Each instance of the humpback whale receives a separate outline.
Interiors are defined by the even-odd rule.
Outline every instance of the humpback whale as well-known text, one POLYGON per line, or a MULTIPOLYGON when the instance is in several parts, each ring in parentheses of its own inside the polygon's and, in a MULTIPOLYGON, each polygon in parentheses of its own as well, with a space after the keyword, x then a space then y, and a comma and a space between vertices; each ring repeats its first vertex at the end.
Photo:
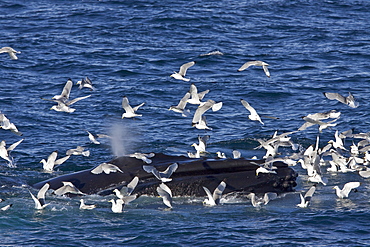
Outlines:
MULTIPOLYGON (((153 163, 149 164, 160 170, 164 170, 170 165, 174 163, 178 163, 178 168, 171 176, 172 180, 166 183, 171 189, 174 196, 205 196, 203 185, 213 191, 223 180, 227 184, 223 194, 234 192, 243 194, 256 193, 256 194, 269 192, 282 193, 294 191, 296 184, 297 173, 285 163, 278 161, 273 163, 276 173, 260 173, 256 176, 256 171, 260 166, 257 164, 263 164, 265 160, 235 159, 203 158, 193 159, 183 156, 173 156, 160 153, 156 153, 151 159, 153 163)), ((104 173, 96 174, 92 173, 93 168, 72 173, 60 176, 36 183, 32 186, 39 189, 46 183, 49 183, 51 189, 55 190, 63 186, 63 182, 72 182, 83 194, 92 194, 105 195, 112 194, 114 189, 120 189, 125 186, 136 176, 140 179, 135 189, 134 193, 138 195, 157 195, 156 189, 161 182, 151 173, 146 172, 143 168, 143 165, 149 165, 143 161, 133 157, 124 156, 113 159, 109 162, 123 171, 109 174, 104 173)))

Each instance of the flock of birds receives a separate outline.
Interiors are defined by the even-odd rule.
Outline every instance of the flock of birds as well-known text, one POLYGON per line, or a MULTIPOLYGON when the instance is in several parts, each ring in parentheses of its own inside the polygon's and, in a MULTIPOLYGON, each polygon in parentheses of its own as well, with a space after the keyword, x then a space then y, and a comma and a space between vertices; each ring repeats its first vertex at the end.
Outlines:
MULTIPOLYGON (((318 147, 320 134, 324 129, 336 126, 341 113, 334 110, 325 112, 310 114, 301 118, 306 122, 295 131, 280 134, 276 133, 268 140, 256 139, 260 144, 257 148, 266 148, 265 161, 256 171, 256 177, 260 173, 276 173, 273 163, 277 161, 282 161, 292 166, 299 164, 307 171, 308 181, 314 183, 304 195, 300 193, 301 202, 297 206, 303 208, 308 207, 319 184, 327 185, 327 180, 322 170, 328 166, 327 171, 334 173, 343 173, 356 172, 364 178, 370 178, 370 133, 353 133, 353 129, 340 133, 336 131, 333 139, 323 148, 318 147), (315 145, 311 145, 305 150, 298 144, 293 143, 290 135, 299 131, 302 131, 312 126, 317 126, 319 134, 315 145), (300 151, 289 157, 280 157, 279 147, 291 147, 293 151, 300 151), (344 144, 344 140, 352 138, 352 144, 349 151, 344 144), (356 144, 353 140, 362 139, 356 144)), ((186 117, 190 117, 190 111, 186 108, 187 104, 198 105, 192 119, 192 126, 198 129, 207 130, 213 130, 207 124, 205 114, 210 108, 214 113, 222 108, 223 103, 212 100, 202 101, 209 90, 199 92, 195 84, 191 84, 190 88, 175 106, 172 106, 168 109, 186 117)), ((153 154, 134 153, 127 156, 143 160, 143 168, 146 172, 151 173, 161 182, 157 189, 158 194, 168 208, 172 208, 172 190, 165 184, 173 179, 169 177, 176 171, 178 163, 171 164, 164 172, 158 171, 154 166, 150 165, 153 154)), ((41 98, 55 103, 50 109, 60 112, 72 113, 76 110, 70 106, 79 101, 87 98, 92 95, 69 99, 73 84, 72 80, 68 79, 60 95, 56 95, 50 99, 41 98)), ((113 192, 118 200, 110 199, 112 212, 121 213, 124 205, 136 199, 136 195, 132 194, 139 181, 139 177, 134 177, 132 181, 120 190, 116 189, 113 192)), ((47 172, 53 172, 55 166, 62 164, 72 155, 80 155, 89 156, 90 152, 81 146, 68 150, 65 157, 57 159, 58 151, 52 152, 46 160, 42 158, 43 169, 47 172)), ((212 193, 208 188, 203 187, 207 197, 203 202, 206 206, 214 206, 219 204, 223 192, 227 185, 223 180, 212 193)), ((14 161, 10 153, 25 139, 21 139, 7 148, 4 139, 0 144, 0 157, 7 161, 9 167, 15 167, 14 161)), ((210 136, 206 135, 197 137, 199 142, 191 145, 195 148, 195 153, 188 152, 189 158, 199 158, 203 155, 207 155, 206 146, 210 136)), ((137 112, 145 103, 132 107, 129 102, 128 98, 124 95, 122 102, 123 113, 121 118, 129 118, 142 117, 137 112)), ((276 193, 267 192, 261 198, 251 192, 248 197, 253 206, 258 208, 279 197, 276 193)), ((346 97, 336 93, 325 92, 324 96, 330 100, 336 100, 353 108, 357 108, 359 105, 351 93, 346 97)), ((341 190, 338 185, 334 187, 337 197, 341 199, 348 198, 350 192, 361 186, 360 182, 352 181, 343 185, 341 190)), ((35 203, 35 209, 39 210, 43 209, 48 205, 45 201, 45 196, 50 184, 46 183, 35 197, 30 190, 31 196, 35 203)), ((85 195, 70 182, 63 182, 63 186, 52 192, 56 195, 76 194, 85 195)), ((241 98, 240 103, 249 111, 249 119, 264 124, 260 117, 276 119, 276 117, 262 116, 245 100, 241 98)), ((21 137, 22 133, 4 114, 0 112, 0 128, 11 131, 21 137)), ((117 172, 124 172, 116 166, 108 163, 102 163, 90 171, 94 174, 117 172)), ((194 61, 183 64, 179 71, 169 75, 177 80, 190 81, 186 76, 187 70, 197 63, 194 61)), ((237 70, 242 71, 252 66, 261 66, 267 78, 271 76, 268 68, 269 64, 262 61, 248 61, 237 70)), ((87 77, 77 82, 79 89, 86 88, 94 90, 91 80, 87 77)), ((16 60, 19 52, 10 47, 4 47, 0 49, 0 53, 8 53, 11 59, 16 60)), ((95 144, 101 144, 96 138, 112 138, 102 134, 96 136, 85 130, 88 134, 90 141, 95 144)), ((94 209, 97 205, 86 205, 83 199, 80 199, 80 209, 94 209)), ((232 159, 238 159, 242 157, 240 151, 234 149, 232 159)), ((201 55, 223 55, 219 51, 201 55)), ((225 153, 217 152, 218 158, 226 158, 225 153)), ((1 207, 1 211, 8 210, 12 204, 1 207)))

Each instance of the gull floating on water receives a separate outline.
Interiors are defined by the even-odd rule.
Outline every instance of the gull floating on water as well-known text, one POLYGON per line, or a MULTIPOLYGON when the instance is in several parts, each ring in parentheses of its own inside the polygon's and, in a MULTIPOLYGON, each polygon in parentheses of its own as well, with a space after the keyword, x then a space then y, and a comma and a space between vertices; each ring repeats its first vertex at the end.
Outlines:
POLYGON ((216 153, 218 158, 222 159, 226 159, 227 158, 225 154, 225 153, 218 151, 216 153))
POLYGON ((53 151, 48 157, 47 161, 44 159, 41 160, 40 163, 43 163, 43 169, 50 172, 54 170, 53 169, 55 165, 59 165, 65 162, 71 156, 66 156, 57 160, 56 158, 57 158, 58 151, 53 151))
POLYGON ((93 88, 91 80, 87 77, 86 77, 80 81, 79 81, 75 84, 79 85, 79 89, 81 89, 85 87, 85 88, 89 88, 91 92, 92 91, 94 90, 94 86, 93 88))
POLYGON ((11 123, 7 117, 2 113, 0 111, 0 128, 1 128, 5 130, 9 130, 17 135, 21 136, 23 135, 17 128, 14 124, 15 123, 11 123))
POLYGON ((145 102, 135 107, 131 107, 129 104, 128 98, 125 95, 122 100, 122 107, 125 111, 126 112, 122 114, 122 119, 125 118, 131 118, 141 116, 143 115, 137 114, 136 113, 136 112, 139 108, 145 104, 145 102))
POLYGON ((255 60, 257 61, 251 61, 247 62, 241 66, 238 70, 238 72, 242 71, 246 69, 251 66, 262 66, 263 69, 267 77, 270 77, 270 74, 268 70, 268 67, 266 67, 270 64, 264 63, 266 62, 255 60))
POLYGON ((357 108, 359 105, 359 103, 355 101, 354 97, 349 91, 349 96, 345 97, 338 93, 331 93, 325 92, 323 93, 325 97, 331 100, 336 100, 351 107, 352 108, 357 108))
POLYGON ((297 204, 297 206, 303 208, 307 208, 309 205, 312 197, 316 189, 316 185, 312 185, 314 186, 311 186, 309 190, 308 190, 304 196, 303 196, 301 192, 300 195, 301 200, 300 204, 297 204))
POLYGON ((208 198, 206 198, 203 202, 204 205, 209 206, 215 206, 219 204, 223 193, 226 187, 226 184, 223 180, 215 189, 213 193, 211 193, 209 189, 207 187, 203 186, 204 191, 205 191, 208 198))
POLYGON ((91 210, 97 207, 95 206, 97 205, 86 205, 84 201, 84 199, 80 199, 80 204, 79 208, 85 210, 91 210))
POLYGON ((213 51, 212 51, 208 53, 206 53, 199 55, 200 57, 205 56, 220 55, 224 55, 221 51, 215 50, 213 51))
POLYGON ((349 182, 344 185, 343 189, 341 189, 337 186, 335 186, 332 188, 336 190, 336 194, 340 199, 347 198, 348 198, 350 192, 354 189, 360 186, 360 182, 349 182))
POLYGON ((171 189, 168 186, 163 183, 161 183, 157 188, 157 193, 158 193, 160 197, 162 197, 163 202, 167 207, 172 208, 172 193, 171 189))
POLYGON ((242 99, 240 100, 244 107, 250 112, 249 119, 254 121, 258 121, 262 124, 264 124, 261 119, 259 115, 255 109, 251 106, 250 105, 248 102, 242 99))
POLYGON ((44 185, 39 191, 36 198, 29 190, 31 196, 35 203, 35 209, 40 210, 46 207, 46 206, 50 204, 46 204, 45 201, 45 195, 47 191, 48 190, 50 185, 47 183, 44 184, 44 185))
POLYGON ((0 49, 0 53, 8 53, 11 59, 13 60, 17 60, 19 58, 15 55, 18 53, 19 54, 22 52, 18 51, 17 51, 10 47, 4 47, 0 49))
POLYGON ((54 194, 59 195, 59 196, 64 195, 68 193, 82 195, 84 195, 84 193, 83 193, 72 183, 71 182, 67 182, 63 181, 63 186, 62 186, 54 191, 54 194))
POLYGON ((180 68, 179 72, 175 72, 169 76, 172 77, 176 79, 186 81, 190 81, 190 79, 186 78, 185 77, 188 67, 189 68, 194 65, 195 65, 195 63, 197 62, 194 61, 190 62, 183 64, 180 68))
POLYGON ((92 174, 100 174, 104 172, 106 174, 110 174, 112 172, 119 172, 123 173, 123 172, 120 168, 113 164, 107 163, 101 163, 93 169, 91 171, 92 174))
POLYGON ((177 170, 178 166, 178 164, 177 163, 173 163, 164 171, 163 172, 159 172, 154 166, 143 165, 143 169, 148 173, 152 173, 156 178, 162 181, 162 183, 168 182, 172 181, 172 178, 169 177, 177 170))
POLYGON ((241 152, 237 150, 233 150, 232 152, 233 156, 233 159, 237 159, 241 158, 241 152))

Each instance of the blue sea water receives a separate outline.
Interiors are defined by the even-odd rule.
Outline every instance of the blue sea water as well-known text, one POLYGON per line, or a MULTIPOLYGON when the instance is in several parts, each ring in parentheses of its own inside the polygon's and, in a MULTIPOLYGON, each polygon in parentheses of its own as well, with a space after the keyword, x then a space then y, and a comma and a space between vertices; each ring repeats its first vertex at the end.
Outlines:
MULTIPOLYGON (((0 213, 1 246, 94 246, 98 245, 117 246, 361 246, 370 245, 370 182, 356 173, 329 173, 323 167, 324 175, 328 180, 327 186, 319 185, 308 209, 296 208, 300 193, 292 193, 271 202, 261 209, 255 209, 247 198, 226 198, 220 206, 209 208, 202 205, 203 198, 175 198, 173 211, 164 211, 160 198, 143 196, 128 205, 122 214, 111 213, 109 196, 85 196, 86 203, 98 205, 94 211, 80 211, 78 199, 47 195, 48 207, 40 211, 36 211, 28 190, 37 193, 29 185, 49 178, 89 168, 112 159, 115 154, 138 152, 161 152, 173 155, 184 155, 193 149, 190 145, 206 132, 191 127, 191 117, 186 118, 167 109, 176 104, 194 82, 200 92, 209 88, 206 98, 224 102, 221 111, 207 114, 208 125, 213 128, 207 149, 211 153, 221 151, 230 157, 233 149, 241 151, 243 157, 264 156, 264 150, 255 150, 257 137, 267 139, 277 130, 281 132, 297 130, 303 123, 302 115, 336 109, 342 113, 337 125, 320 133, 320 146, 324 146, 334 135, 335 130, 344 131, 354 127, 356 133, 369 132, 370 32, 370 3, 366 1, 345 0, 335 1, 285 1, 281 0, 217 1, 110 1, 106 0, 96 1, 28 1, 0 1, 0 47, 10 46, 19 51, 18 60, 10 60, 7 54, 0 54, 0 109, 23 134, 22 138, 6 130, 0 130, 0 137, 9 145, 21 139, 26 139, 12 152, 17 168, 8 167, 6 161, 0 160, 0 198, 5 199, 0 206, 12 203, 11 209, 0 213), (72 88, 71 98, 93 95, 73 105, 76 111, 71 114, 49 110, 53 103, 39 98, 50 98, 60 93, 68 77, 75 82, 87 76, 92 80, 96 90, 72 88), (46 158, 53 150, 58 150, 60 156, 79 145, 86 147, 91 153, 90 157, 73 156, 52 173, 43 172, 40 160, 46 158), (326 99, 322 92, 352 93, 361 106, 354 109, 338 102, 326 99), (122 136, 122 141, 112 148, 108 140, 97 146, 89 142, 85 129, 91 132, 122 136), (121 105, 122 96, 127 96, 133 106, 147 102, 139 111, 142 116, 135 119, 120 119, 123 112, 121 105), (349 199, 337 199, 333 189, 334 184, 342 187, 348 181, 362 182, 357 193, 351 193, 349 199), (240 103, 239 99, 245 99, 262 115, 276 116, 280 119, 263 119, 264 125, 248 120, 248 112, 240 103), (267 78, 260 67, 251 67, 241 73, 236 70, 248 60, 261 60, 268 63, 271 77, 267 78), (197 64, 189 69, 186 76, 191 82, 179 81, 169 76, 183 64, 195 60, 197 64), (224 55, 199 56, 213 51, 221 51, 224 55)), ((318 128, 312 127, 294 134, 291 139, 305 147, 315 144, 318 128)), ((299 172, 297 192, 306 191, 311 185, 301 166, 297 165, 292 168, 299 172)), ((282 156, 290 155, 294 151, 284 148, 282 156)), ((345 141, 347 149, 353 143, 350 139, 345 141)), ((196 107, 190 105, 189 109, 194 113, 196 107)))

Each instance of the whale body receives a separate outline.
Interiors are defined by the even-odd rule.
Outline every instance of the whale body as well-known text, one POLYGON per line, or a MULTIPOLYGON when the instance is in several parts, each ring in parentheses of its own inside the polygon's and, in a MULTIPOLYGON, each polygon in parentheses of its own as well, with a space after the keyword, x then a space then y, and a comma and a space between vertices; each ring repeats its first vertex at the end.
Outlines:
MULTIPOLYGON (((152 164, 159 171, 163 171, 170 165, 174 163, 178 164, 177 170, 171 175, 172 181, 166 183, 171 189, 174 196, 206 196, 202 186, 208 187, 211 191, 218 186, 221 181, 225 181, 227 185, 224 194, 232 192, 243 193, 262 193, 271 192, 282 193, 294 191, 298 174, 286 164, 282 162, 274 162, 273 164, 276 168, 276 174, 272 173, 260 173, 256 176, 256 169, 260 167, 258 164, 262 164, 265 160, 235 159, 213 159, 205 158, 193 159, 183 156, 173 156, 157 153, 152 159, 152 164)), ((107 174, 103 173, 99 174, 92 174, 90 169, 56 177, 51 179, 34 184, 33 187, 39 189, 46 183, 50 183, 50 189, 55 190, 62 186, 65 181, 71 182, 82 192, 86 194, 91 194, 106 195, 111 194, 114 189, 119 189, 126 185, 137 175, 139 179, 139 182, 133 193, 140 195, 144 194, 151 195, 157 195, 156 190, 157 186, 161 183, 154 175, 143 170, 143 165, 148 165, 141 160, 131 157, 122 156, 108 162, 119 167, 124 173, 118 172, 107 174)))

